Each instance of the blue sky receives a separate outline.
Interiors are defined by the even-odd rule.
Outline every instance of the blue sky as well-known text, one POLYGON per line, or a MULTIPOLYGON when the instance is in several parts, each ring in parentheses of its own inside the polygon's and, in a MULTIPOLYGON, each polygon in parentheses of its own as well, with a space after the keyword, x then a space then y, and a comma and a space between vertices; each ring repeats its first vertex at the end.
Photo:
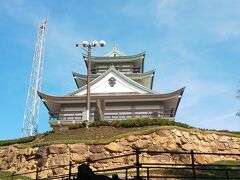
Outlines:
MULTIPOLYGON (((105 48, 94 49, 93 55, 102 55, 110 51, 115 42, 120 50, 126 54, 131 55, 146 51, 145 71, 156 69, 154 85, 154 90, 163 93, 169 92, 187 86, 179 107, 176 120, 198 127, 219 129, 240 130, 240 118, 235 116, 240 104, 236 97, 236 93, 240 86, 240 75, 239 71, 240 63, 240 1, 236 0, 152 0, 131 0, 127 1, 117 0, 112 1, 86 0, 71 0, 67 1, 61 0, 42 1, 18 0, 1 0, 0 5, 0 66, 1 70, 0 89, 1 102, 0 106, 1 116, 0 139, 20 138, 27 91, 29 81, 38 25, 40 20, 48 16, 48 27, 46 39, 44 68, 43 75, 42 92, 53 95, 64 95, 77 89, 70 71, 86 73, 85 65, 81 57, 82 49, 75 48, 75 44, 84 40, 99 40, 103 39, 108 43, 105 48)), ((50 130, 48 123, 48 114, 46 108, 41 104, 39 127, 40 132, 50 130)))

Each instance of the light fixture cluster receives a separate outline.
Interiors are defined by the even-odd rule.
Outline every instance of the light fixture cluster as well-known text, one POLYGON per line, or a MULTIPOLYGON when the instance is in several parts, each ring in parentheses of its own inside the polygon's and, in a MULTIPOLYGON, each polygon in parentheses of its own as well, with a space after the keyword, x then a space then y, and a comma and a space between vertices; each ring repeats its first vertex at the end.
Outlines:
MULTIPOLYGON (((81 45, 83 46, 81 47, 97 47, 98 46, 103 47, 107 44, 106 43, 104 40, 98 41, 95 40, 91 43, 90 43, 87 41, 83 41, 81 45)), ((81 44, 76 44, 76 47, 79 47, 80 45, 81 44)))

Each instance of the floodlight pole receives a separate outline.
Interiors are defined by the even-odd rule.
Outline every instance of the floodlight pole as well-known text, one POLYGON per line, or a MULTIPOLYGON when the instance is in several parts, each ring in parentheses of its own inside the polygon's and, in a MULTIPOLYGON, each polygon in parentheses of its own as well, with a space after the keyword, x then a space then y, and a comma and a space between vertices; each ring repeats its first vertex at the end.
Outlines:
POLYGON ((88 47, 88 55, 87 62, 88 66, 87 75, 87 97, 86 102, 87 100, 86 114, 87 126, 86 124, 87 129, 89 127, 90 115, 90 100, 91 102, 90 95, 90 90, 91 74, 91 44, 89 44, 88 47))
MULTIPOLYGON (((104 47, 106 43, 105 41, 101 40, 101 41, 97 42, 99 41, 94 41, 91 43, 86 42, 88 41, 84 41, 83 40, 82 45, 83 48, 87 48, 87 54, 88 52, 87 59, 87 94, 86 99, 87 103, 86 108, 86 121, 87 121, 86 125, 87 129, 89 127, 90 115, 90 105, 91 101, 90 96, 90 91, 91 75, 91 51, 93 47, 98 47, 96 46, 104 47)), ((78 47, 81 45, 77 44, 76 43, 76 47, 78 47)))

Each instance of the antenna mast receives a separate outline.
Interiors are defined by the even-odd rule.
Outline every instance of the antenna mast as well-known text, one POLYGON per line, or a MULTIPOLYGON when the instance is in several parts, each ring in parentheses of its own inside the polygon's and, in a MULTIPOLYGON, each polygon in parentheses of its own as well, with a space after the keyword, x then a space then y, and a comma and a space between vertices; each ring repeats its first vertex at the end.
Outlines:
POLYGON ((35 53, 34 51, 33 61, 30 80, 28 90, 24 116, 22 130, 22 137, 29 136, 37 135, 38 129, 39 111, 40 99, 38 96, 37 92, 42 90, 41 89, 42 75, 43 67, 44 53, 45 37, 47 25, 47 21, 45 20, 41 20, 43 21, 40 21, 38 30, 37 39, 35 47, 35 53))

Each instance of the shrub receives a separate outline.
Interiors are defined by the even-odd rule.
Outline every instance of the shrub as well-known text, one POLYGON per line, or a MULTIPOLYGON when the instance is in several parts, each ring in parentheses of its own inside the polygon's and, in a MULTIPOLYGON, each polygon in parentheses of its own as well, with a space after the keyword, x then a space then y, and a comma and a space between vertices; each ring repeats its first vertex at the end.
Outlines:
POLYGON ((1 140, 0 142, 0 146, 5 146, 15 144, 19 144, 24 143, 31 142, 35 140, 35 136, 28 136, 30 137, 18 138, 20 139, 5 140, 1 140))
POLYGON ((109 126, 109 121, 95 121, 93 122, 88 126, 92 127, 96 127, 105 126, 109 126))
POLYGON ((166 119, 152 118, 154 119, 146 118, 140 118, 138 119, 121 120, 103 121, 95 121, 90 124, 91 128, 92 127, 109 126, 118 128, 120 127, 127 128, 136 127, 140 127, 152 125, 167 126, 178 126, 188 128, 194 128, 186 124, 178 122, 173 121, 173 120, 166 119))
MULTIPOLYGON (((118 128, 122 127, 125 128, 140 127, 153 125, 164 126, 178 126, 186 128, 193 128, 193 127, 183 123, 172 121, 174 120, 155 118, 140 118, 136 119, 121 120, 103 121, 95 121, 89 124, 90 127, 94 127, 109 126, 118 128)), ((82 122, 84 123, 72 125, 68 128, 69 130, 86 127, 86 122, 82 122)))
POLYGON ((45 136, 55 133, 54 132, 54 130, 49 130, 51 131, 47 131, 42 134, 45 136))
POLYGON ((79 123, 72 125, 71 125, 67 128, 70 130, 81 128, 85 128, 87 126, 87 122, 85 121, 81 122, 83 123, 79 123))
POLYGON ((78 124, 71 125, 67 128, 70 130, 78 129, 79 128, 83 128, 82 124, 78 123, 78 124))

